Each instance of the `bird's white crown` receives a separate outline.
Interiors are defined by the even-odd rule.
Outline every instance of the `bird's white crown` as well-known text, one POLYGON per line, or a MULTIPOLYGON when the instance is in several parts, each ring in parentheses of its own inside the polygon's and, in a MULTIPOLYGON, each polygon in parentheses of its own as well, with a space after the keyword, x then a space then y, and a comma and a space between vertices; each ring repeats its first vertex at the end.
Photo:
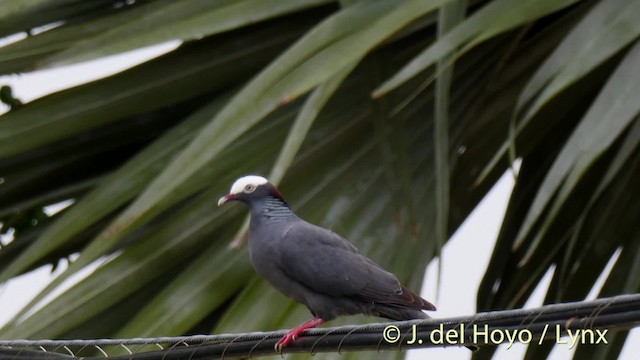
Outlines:
POLYGON ((240 178, 235 181, 231 187, 230 194, 238 194, 242 192, 247 185, 252 185, 255 187, 268 183, 267 179, 263 177, 254 175, 249 175, 240 178))

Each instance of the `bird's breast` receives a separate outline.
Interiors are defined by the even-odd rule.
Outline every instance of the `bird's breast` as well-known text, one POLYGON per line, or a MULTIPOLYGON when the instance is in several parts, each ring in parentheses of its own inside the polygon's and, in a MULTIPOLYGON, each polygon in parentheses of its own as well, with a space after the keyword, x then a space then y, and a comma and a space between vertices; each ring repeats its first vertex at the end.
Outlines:
POLYGON ((268 274, 277 266, 278 256, 277 250, 273 241, 252 232, 249 236, 249 257, 251 263, 258 274, 264 277, 268 277, 268 274))

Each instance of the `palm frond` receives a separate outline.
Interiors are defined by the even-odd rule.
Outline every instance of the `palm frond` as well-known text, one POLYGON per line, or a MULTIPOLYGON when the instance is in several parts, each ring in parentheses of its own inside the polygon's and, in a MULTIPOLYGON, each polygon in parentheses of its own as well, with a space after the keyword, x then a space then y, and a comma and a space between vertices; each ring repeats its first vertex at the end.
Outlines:
MULTIPOLYGON (((264 331, 291 326, 308 316, 305 309, 284 298, 253 274, 244 249, 228 246, 242 229, 242 211, 215 208, 215 200, 238 175, 269 172, 300 216, 344 235, 365 253, 417 290, 426 266, 516 158, 522 163, 503 224, 478 293, 477 310, 521 308, 548 269, 554 269, 545 304, 584 300, 610 259, 616 259, 601 291, 602 296, 639 292, 636 219, 640 217, 637 150, 640 139, 638 88, 638 3, 620 0, 328 1, 207 1, 31 0, 0 3, 0 36, 12 36, 0 48, 0 74, 23 73, 98 58, 172 40, 183 42, 174 50, 119 73, 21 104, 5 86, 2 98, 16 105, 0 117, 0 230, 14 239, 0 248, 0 283, 39 267, 74 259, 68 268, 0 330, 0 338, 72 338, 170 336, 206 332, 264 331), (102 263, 94 272, 48 300, 61 284, 95 261, 102 263), (43 209, 59 201, 68 201, 69 207, 51 216, 43 209)), ((612 337, 612 346, 578 349, 576 359, 589 351, 603 359, 616 358, 627 336, 623 331, 612 337)), ((529 348, 529 355, 544 359, 552 345, 529 348)), ((481 350, 475 358, 491 358, 492 349, 481 350)), ((349 353, 346 359, 370 358, 370 354, 349 353)), ((348 318, 335 323, 360 322, 362 318, 348 318)))

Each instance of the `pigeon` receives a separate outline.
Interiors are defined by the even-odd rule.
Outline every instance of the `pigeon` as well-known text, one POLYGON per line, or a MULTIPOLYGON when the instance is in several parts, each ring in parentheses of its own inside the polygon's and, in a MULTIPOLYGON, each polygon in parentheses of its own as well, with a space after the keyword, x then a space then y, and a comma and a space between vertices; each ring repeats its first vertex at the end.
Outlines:
POLYGON ((230 201, 238 201, 248 205, 251 214, 248 241, 250 260, 256 272, 283 294, 305 305, 313 315, 312 319, 291 330, 279 340, 275 347, 279 352, 306 330, 315 327, 339 316, 361 314, 398 320, 423 319, 430 317, 422 310, 436 311, 435 306, 403 286, 395 276, 358 251, 356 247, 339 235, 327 229, 311 224, 300 218, 293 212, 278 189, 263 176, 248 175, 240 178, 234 182, 228 195, 221 197, 218 202, 218 207, 230 201))

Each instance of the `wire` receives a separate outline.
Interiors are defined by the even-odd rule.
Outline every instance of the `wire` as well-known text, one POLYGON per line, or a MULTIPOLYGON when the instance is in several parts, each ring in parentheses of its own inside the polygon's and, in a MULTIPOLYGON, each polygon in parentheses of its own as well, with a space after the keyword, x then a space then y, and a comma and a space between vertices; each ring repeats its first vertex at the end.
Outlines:
MULTIPOLYGON (((473 345, 488 346, 507 341, 509 335, 515 336, 516 341, 537 344, 547 341, 557 341, 570 332, 582 335, 579 340, 591 343, 606 342, 609 330, 620 330, 640 326, 640 293, 588 301, 548 305, 533 309, 506 310, 482 313, 472 316, 441 319, 430 319, 313 329, 308 330, 294 343, 284 349, 284 353, 301 352, 336 352, 363 350, 403 350, 411 348, 473 345), (454 335, 447 341, 445 336, 448 332, 454 335)), ((273 346, 287 331, 281 331, 235 334, 148 338, 80 340, 0 340, 0 359, 14 360, 33 359, 105 359, 105 355, 112 360, 143 360, 214 359, 248 357, 277 354, 273 346)))

